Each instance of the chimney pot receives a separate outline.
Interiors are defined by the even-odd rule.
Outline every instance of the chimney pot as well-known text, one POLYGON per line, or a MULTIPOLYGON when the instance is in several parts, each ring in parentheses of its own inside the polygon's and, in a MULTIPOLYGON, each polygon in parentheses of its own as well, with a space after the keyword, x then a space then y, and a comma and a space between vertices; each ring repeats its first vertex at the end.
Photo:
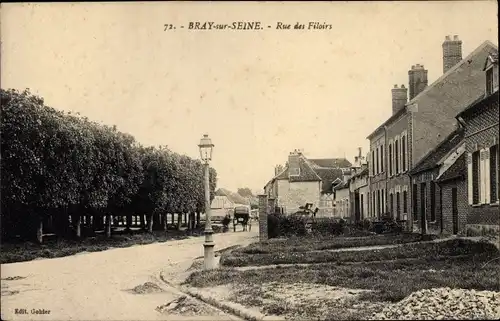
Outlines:
POLYGON ((454 35, 454 40, 459 40, 458 35, 454 35))
POLYGON ((450 40, 450 36, 446 36, 445 39, 445 41, 449 41, 450 40))
POLYGON ((394 88, 398 88, 397 83, 396 85, 395 83, 394 88))
POLYGON ((402 84, 401 87, 403 90, 405 88, 404 84, 402 84))

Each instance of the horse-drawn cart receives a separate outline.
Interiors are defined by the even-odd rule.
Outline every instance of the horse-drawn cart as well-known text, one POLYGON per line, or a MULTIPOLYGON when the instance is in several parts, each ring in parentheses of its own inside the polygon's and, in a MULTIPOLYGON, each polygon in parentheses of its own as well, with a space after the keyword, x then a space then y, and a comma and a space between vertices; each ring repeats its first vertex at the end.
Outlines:
POLYGON ((234 208, 233 224, 233 228, 235 232, 236 230, 236 226, 240 223, 243 227, 243 231, 247 231, 247 227, 248 225, 248 230, 251 231, 251 225, 250 208, 245 206, 238 206, 234 208))

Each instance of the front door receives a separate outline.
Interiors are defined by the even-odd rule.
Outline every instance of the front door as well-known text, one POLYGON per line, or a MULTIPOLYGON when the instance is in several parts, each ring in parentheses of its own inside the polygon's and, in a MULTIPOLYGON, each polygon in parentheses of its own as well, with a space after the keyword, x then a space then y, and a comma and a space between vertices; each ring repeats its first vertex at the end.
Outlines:
POLYGON ((452 211, 453 229, 453 233, 455 236, 458 232, 458 215, 457 196, 457 188, 452 188, 452 211))
POLYGON ((355 192, 355 202, 354 206, 355 216, 355 222, 359 222, 360 220, 360 200, 359 195, 361 195, 357 192, 355 192))

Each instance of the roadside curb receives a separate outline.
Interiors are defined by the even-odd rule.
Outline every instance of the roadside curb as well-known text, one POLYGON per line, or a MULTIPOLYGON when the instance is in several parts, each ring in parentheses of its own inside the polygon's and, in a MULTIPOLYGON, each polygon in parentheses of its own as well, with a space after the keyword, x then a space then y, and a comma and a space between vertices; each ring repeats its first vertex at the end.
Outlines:
POLYGON ((265 315, 249 309, 239 304, 218 299, 206 294, 199 290, 195 288, 189 287, 177 286, 165 278, 162 272, 160 272, 159 279, 163 282, 170 287, 175 289, 179 294, 181 293, 189 296, 199 300, 211 306, 221 310, 225 312, 241 318, 248 321, 282 321, 286 319, 277 316, 271 316, 265 315))
POLYGON ((281 321, 286 319, 278 316, 267 315, 254 311, 250 310, 239 304, 222 300, 219 300, 200 291, 193 288, 185 288, 184 292, 185 291, 192 296, 206 303, 216 307, 222 310, 227 311, 237 316, 249 321, 281 321))

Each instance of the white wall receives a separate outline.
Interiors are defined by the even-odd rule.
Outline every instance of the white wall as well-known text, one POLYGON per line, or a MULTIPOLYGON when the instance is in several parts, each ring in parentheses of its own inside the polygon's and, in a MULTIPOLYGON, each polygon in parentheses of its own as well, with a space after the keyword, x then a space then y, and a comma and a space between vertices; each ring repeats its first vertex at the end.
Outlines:
POLYGON ((292 213, 298 210, 299 206, 303 206, 307 203, 312 203, 314 208, 319 206, 320 196, 321 182, 293 182, 291 183, 287 180, 278 180, 278 205, 286 208, 287 213, 292 213))

